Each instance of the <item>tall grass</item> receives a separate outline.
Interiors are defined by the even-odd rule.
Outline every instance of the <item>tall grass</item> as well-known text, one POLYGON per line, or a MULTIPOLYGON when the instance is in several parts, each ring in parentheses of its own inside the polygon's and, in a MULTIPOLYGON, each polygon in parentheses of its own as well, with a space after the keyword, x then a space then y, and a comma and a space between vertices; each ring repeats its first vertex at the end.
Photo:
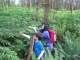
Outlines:
MULTIPOLYGON (((16 7, 10 7, 5 9, 0 9, 0 44, 2 47, 6 47, 7 46, 7 48, 8 48, 14 51, 16 51, 16 52, 20 58, 24 58, 24 55, 25 55, 26 51, 28 52, 28 48, 29 48, 29 40, 22 37, 22 36, 19 35, 19 32, 23 32, 31 35, 34 34, 34 31, 32 29, 29 28, 30 25, 32 27, 38 26, 41 25, 42 22, 43 21, 43 17, 44 17, 44 10, 42 9, 39 10, 37 17, 35 18, 35 14, 36 14, 36 12, 35 9, 32 8, 31 9, 28 9, 28 8, 22 8, 22 7, 18 7, 16 8, 16 7), (33 19, 34 17, 35 19, 33 19), (37 18, 37 20, 36 19, 37 18)), ((59 57, 56 56, 60 54, 60 58, 63 58, 61 56, 63 56, 66 60, 73 60, 74 59, 74 60, 79 60, 80 59, 79 56, 80 56, 80 52, 79 52, 80 51, 80 47, 79 46, 80 45, 80 40, 79 40, 80 39, 80 11, 73 11, 73 13, 72 14, 69 11, 54 11, 52 10, 52 11, 50 11, 48 19, 49 18, 49 25, 52 28, 56 31, 56 34, 57 34, 57 45, 56 46, 57 47, 57 53, 55 54, 56 57, 55 57, 55 60, 59 60, 59 57)))

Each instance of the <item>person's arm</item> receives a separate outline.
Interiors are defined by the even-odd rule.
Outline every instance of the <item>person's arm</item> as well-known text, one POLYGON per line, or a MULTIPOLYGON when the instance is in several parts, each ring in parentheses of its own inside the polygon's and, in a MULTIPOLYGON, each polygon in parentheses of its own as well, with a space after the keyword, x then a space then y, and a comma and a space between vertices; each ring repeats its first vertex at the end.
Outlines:
POLYGON ((56 46, 57 41, 56 40, 56 33, 54 33, 54 44, 52 45, 56 46))
POLYGON ((40 38, 43 38, 43 36, 41 32, 39 32, 35 34, 40 38))
POLYGON ((54 35, 54 42, 56 42, 56 32, 54 35))
POLYGON ((30 41, 31 36, 26 34, 22 32, 18 33, 22 36, 23 36, 29 39, 30 41))

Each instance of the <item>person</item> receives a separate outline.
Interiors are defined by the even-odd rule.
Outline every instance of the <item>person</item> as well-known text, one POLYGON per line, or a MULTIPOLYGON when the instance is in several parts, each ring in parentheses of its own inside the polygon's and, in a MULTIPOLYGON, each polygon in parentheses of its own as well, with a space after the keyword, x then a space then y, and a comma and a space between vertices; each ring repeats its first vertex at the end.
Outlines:
POLYGON ((45 60, 45 51, 42 43, 40 42, 42 41, 39 41, 37 34, 33 36, 34 43, 33 48, 33 50, 38 60, 45 60))
MULTIPOLYGON (((43 24, 42 28, 39 31, 38 33, 39 33, 39 36, 43 38, 46 45, 46 53, 47 53, 47 55, 49 55, 49 50, 51 53, 55 53, 55 51, 54 51, 54 45, 56 40, 56 35, 55 34, 53 35, 52 31, 51 30, 48 26, 44 26, 43 24), (54 41, 52 39, 54 39, 54 41), (54 37, 53 36, 54 36, 54 37)), ((53 55, 53 54, 52 55, 53 55)))

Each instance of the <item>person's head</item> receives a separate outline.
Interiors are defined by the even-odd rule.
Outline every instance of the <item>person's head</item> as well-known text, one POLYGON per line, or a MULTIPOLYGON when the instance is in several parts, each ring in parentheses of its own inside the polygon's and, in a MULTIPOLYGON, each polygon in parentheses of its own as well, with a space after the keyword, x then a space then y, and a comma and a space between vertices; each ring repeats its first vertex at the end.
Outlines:
POLYGON ((38 25, 38 30, 44 29, 44 25, 43 24, 39 26, 38 25))
POLYGON ((49 26, 48 28, 48 25, 44 25, 44 30, 48 30, 49 26))

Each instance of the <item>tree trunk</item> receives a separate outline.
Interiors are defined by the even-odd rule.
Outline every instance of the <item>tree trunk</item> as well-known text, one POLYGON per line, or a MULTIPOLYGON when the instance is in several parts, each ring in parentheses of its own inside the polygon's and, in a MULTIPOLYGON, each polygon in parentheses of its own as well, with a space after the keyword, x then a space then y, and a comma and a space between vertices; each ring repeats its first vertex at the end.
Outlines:
POLYGON ((38 12, 40 5, 40 0, 35 0, 36 6, 36 12, 38 12))
POLYGON ((70 10, 72 14, 73 8, 73 0, 68 1, 70 2, 70 10))
POLYGON ((10 0, 7 0, 7 5, 10 6, 10 0))
POLYGON ((39 19, 37 18, 38 12, 40 5, 40 0, 35 0, 36 8, 36 12, 34 13, 36 13, 35 17, 36 19, 35 20, 39 19))
POLYGON ((32 4, 32 0, 27 0, 27 6, 30 8, 32 4))
POLYGON ((52 10, 54 7, 54 0, 52 0, 52 10))
POLYGON ((48 19, 49 7, 49 0, 45 0, 45 7, 44 18, 44 25, 48 25, 48 19))
POLYGON ((33 51, 34 40, 32 39, 31 38, 30 45, 30 46, 28 55, 27 60, 31 60, 33 51))

